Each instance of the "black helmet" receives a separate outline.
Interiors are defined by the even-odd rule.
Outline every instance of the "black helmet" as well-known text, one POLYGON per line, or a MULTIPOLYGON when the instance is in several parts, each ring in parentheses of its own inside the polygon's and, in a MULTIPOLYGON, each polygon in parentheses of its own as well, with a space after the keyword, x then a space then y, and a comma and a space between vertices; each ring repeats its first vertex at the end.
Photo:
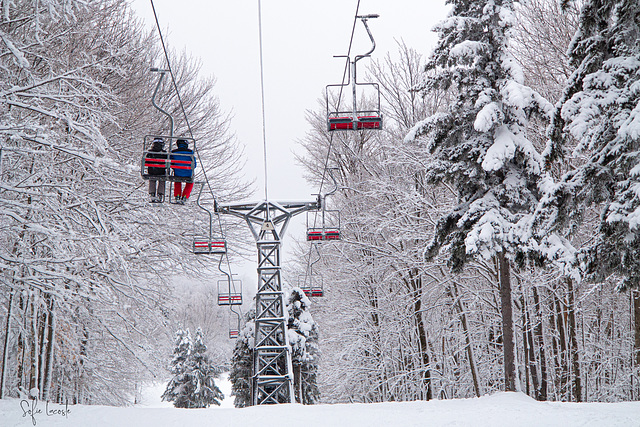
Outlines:
POLYGON ((153 143, 154 145, 158 145, 162 146, 164 145, 164 141, 163 138, 157 137, 155 139, 154 137, 153 143))
POLYGON ((187 147, 188 145, 188 141, 185 139, 178 139, 177 142, 177 146, 182 147, 187 147))

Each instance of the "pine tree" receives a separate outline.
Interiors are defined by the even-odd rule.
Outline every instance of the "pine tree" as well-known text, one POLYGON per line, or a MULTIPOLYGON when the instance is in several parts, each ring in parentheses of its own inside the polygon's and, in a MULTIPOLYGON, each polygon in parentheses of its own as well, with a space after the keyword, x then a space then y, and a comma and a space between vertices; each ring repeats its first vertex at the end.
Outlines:
POLYGON ((454 6, 449 17, 438 25, 439 41, 426 67, 426 76, 422 91, 446 90, 452 92, 454 100, 446 111, 431 116, 416 125, 407 137, 407 141, 423 141, 433 158, 426 168, 426 180, 432 184, 451 183, 457 195, 457 205, 437 223, 432 242, 426 248, 427 259, 433 259, 445 245, 449 250, 449 267, 458 272, 472 258, 496 259, 499 269, 504 352, 505 390, 516 390, 511 291, 510 286, 510 261, 523 251, 521 235, 539 199, 537 184, 542 174, 542 159, 526 135, 526 127, 531 115, 547 116, 553 107, 532 89, 525 86, 522 72, 508 51, 508 37, 514 18, 512 0, 448 0, 454 6))
POLYGON ((640 235, 639 231, 640 197, 639 191, 640 161, 640 46, 637 35, 640 30, 640 6, 636 0, 589 0, 584 5, 578 30, 570 48, 571 61, 576 70, 569 80, 550 127, 550 142, 545 153, 548 163, 567 155, 567 147, 573 138, 578 142, 574 152, 587 154, 585 162, 562 176, 558 183, 551 187, 536 220, 541 235, 553 230, 574 231, 580 222, 585 208, 595 206, 600 209, 600 217, 596 239, 578 254, 587 277, 593 280, 602 280, 614 272, 624 278, 622 288, 637 287, 640 283, 640 235))
POLYGON ((297 402, 304 404, 314 404, 319 401, 320 393, 317 383, 317 375, 320 353, 318 345, 318 328, 309 311, 310 301, 301 289, 295 288, 290 291, 287 301, 289 342, 292 349, 292 359, 294 374, 294 385, 297 402))
POLYGON ((170 371, 173 375, 165 391, 161 397, 163 401, 173 401, 176 407, 186 407, 182 405, 183 396, 185 395, 187 384, 189 381, 186 374, 187 368, 187 361, 191 352, 192 346, 192 341, 189 330, 183 330, 181 329, 176 332, 176 337, 170 371))
POLYGON ((173 401, 176 408, 207 408, 212 404, 219 405, 224 396, 214 382, 219 372, 212 364, 206 354, 207 347, 204 343, 202 329, 198 328, 194 339, 192 342, 189 331, 178 331, 172 366, 173 377, 161 399, 168 401, 173 401))
POLYGON ((231 393, 234 397, 234 406, 238 408, 248 407, 252 405, 252 391, 251 386, 253 371, 253 355, 255 324, 255 310, 250 310, 245 317, 245 325, 237 339, 232 358, 232 365, 229 377, 232 387, 231 393))
POLYGON ((215 379, 219 375, 219 370, 210 362, 209 357, 205 354, 207 349, 204 341, 202 329, 198 327, 194 341, 191 356, 188 360, 188 371, 191 377, 192 384, 195 388, 190 396, 190 407, 201 408, 206 408, 212 404, 219 405, 224 396, 215 383, 215 379))

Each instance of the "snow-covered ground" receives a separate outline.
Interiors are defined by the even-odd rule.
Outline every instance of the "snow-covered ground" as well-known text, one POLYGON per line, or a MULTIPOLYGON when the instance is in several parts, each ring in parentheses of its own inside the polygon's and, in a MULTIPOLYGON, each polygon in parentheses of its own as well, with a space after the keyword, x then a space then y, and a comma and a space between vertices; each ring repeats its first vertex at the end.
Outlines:
MULTIPOLYGON (((349 404, 305 406, 292 404, 234 409, 230 399, 225 400, 222 406, 205 409, 176 409, 159 398, 164 389, 164 384, 145 389, 141 405, 122 408, 98 406, 69 406, 67 414, 65 406, 37 404, 32 418, 30 411, 32 407, 16 399, 0 400, 0 427, 26 426, 105 427, 130 426, 134 427, 185 426, 248 427, 253 426, 268 427, 301 425, 306 427, 345 426, 350 427, 471 426, 475 427, 488 426, 533 426, 538 427, 557 426, 562 427, 581 426, 629 427, 640 426, 640 402, 622 403, 564 403, 538 402, 521 393, 499 393, 481 398, 439 401, 367 404, 349 404)), ((227 397, 230 391, 229 383, 221 381, 221 388, 227 397)))

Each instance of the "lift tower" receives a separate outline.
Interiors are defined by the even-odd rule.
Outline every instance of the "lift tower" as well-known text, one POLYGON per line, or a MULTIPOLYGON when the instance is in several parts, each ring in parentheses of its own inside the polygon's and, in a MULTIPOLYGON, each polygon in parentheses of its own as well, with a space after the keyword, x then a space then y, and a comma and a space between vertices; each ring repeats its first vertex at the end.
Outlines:
POLYGON ((215 205, 216 212, 233 215, 246 221, 257 243, 258 259, 258 287, 256 298, 254 364, 252 382, 252 397, 254 405, 285 403, 294 403, 292 358, 287 335, 287 326, 285 320, 285 303, 282 290, 280 256, 281 241, 291 218, 300 213, 321 208, 321 199, 319 195, 315 202, 286 202, 280 203, 265 201, 253 204, 215 205))

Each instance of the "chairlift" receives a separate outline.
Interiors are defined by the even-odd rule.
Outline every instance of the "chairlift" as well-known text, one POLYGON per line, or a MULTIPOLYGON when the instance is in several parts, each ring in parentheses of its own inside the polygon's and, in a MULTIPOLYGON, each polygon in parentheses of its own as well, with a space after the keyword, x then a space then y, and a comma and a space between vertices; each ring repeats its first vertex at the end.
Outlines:
POLYGON ((347 62, 350 64, 347 83, 327 85, 325 94, 326 100, 327 122, 327 127, 328 131, 342 130, 349 130, 382 129, 381 98, 379 84, 374 82, 357 82, 356 66, 358 61, 363 58, 370 57, 371 53, 375 50, 376 44, 368 25, 367 20, 378 17, 379 15, 372 14, 368 15, 357 16, 363 23, 370 39, 372 43, 371 49, 366 53, 362 55, 356 55, 352 62, 349 56, 342 55, 334 56, 340 58, 346 58, 347 62), (339 105, 333 110, 330 105, 331 94, 336 93, 338 87, 340 92, 348 86, 351 86, 353 102, 351 111, 340 110, 339 105), (357 98, 358 86, 362 89, 366 87, 372 87, 376 102, 372 108, 366 109, 359 108, 357 98))
POLYGON ((194 254, 226 255, 227 251, 226 239, 222 237, 213 235, 213 217, 212 212, 201 204, 201 198, 205 182, 199 182, 195 184, 200 184, 200 189, 196 203, 199 208, 207 212, 209 219, 209 226, 208 235, 198 235, 194 237, 193 242, 192 250, 194 254))
POLYGON ((225 271, 222 267, 224 257, 220 257, 218 264, 218 270, 224 274, 227 278, 218 281, 218 305, 224 305, 233 306, 242 304, 242 282, 239 280, 235 280, 230 272, 225 271))
POLYGON ((298 276, 298 287, 304 292, 307 297, 324 297, 324 292, 323 279, 321 275, 313 273, 313 267, 321 258, 321 256, 317 245, 312 245, 309 252, 309 258, 311 258, 313 250, 315 247, 317 257, 314 261, 310 261, 305 275, 298 276))
POLYGON ((200 236, 194 237, 193 246, 193 254, 205 254, 222 255, 226 253, 226 241, 223 239, 209 239, 208 236, 200 236))
POLYGON ((239 336, 241 315, 232 308, 234 307, 230 307, 230 313, 235 314, 235 317, 230 315, 229 318, 229 339, 237 339, 239 336))
POLYGON ((163 135, 145 135, 143 145, 143 152, 141 164, 141 175, 144 180, 159 180, 175 182, 193 182, 193 172, 195 161, 195 154, 181 153, 178 155, 172 155, 171 152, 177 140, 185 140, 195 151, 195 146, 196 142, 194 138, 184 137, 175 137, 163 135), (159 139, 168 144, 167 150, 160 151, 154 150, 154 141, 159 139), (185 171, 191 171, 191 176, 176 176, 176 170, 185 171), (180 156, 180 159, 175 158, 180 156))
MULTIPOLYGON (((193 182, 193 171, 195 163, 196 142, 194 138, 174 136, 174 122, 173 117, 156 103, 156 97, 165 74, 170 70, 151 68, 151 72, 159 72, 160 76, 151 100, 153 106, 168 118, 170 135, 148 135, 144 137, 140 169, 141 177, 146 180, 159 182, 162 189, 161 194, 165 194, 165 182, 193 182), (184 140, 192 147, 193 153, 171 154, 178 140, 184 140)), ((169 199, 172 194, 172 188, 169 188, 169 199)), ((160 198, 157 202, 162 202, 164 198, 160 198)))
POLYGON ((241 305, 243 301, 242 300, 242 282, 239 280, 235 280, 229 281, 228 279, 218 280, 218 305, 222 306, 225 305, 241 305))
POLYGON ((333 169, 328 169, 328 172, 334 184, 334 189, 324 195, 324 197, 319 196, 321 208, 320 218, 317 212, 308 211, 306 215, 307 229, 307 241, 315 242, 340 240, 341 236, 340 231, 340 212, 337 210, 332 210, 326 209, 326 197, 330 196, 336 192, 338 187, 336 180, 332 173, 333 169))
POLYGON ((317 274, 309 274, 307 275, 303 275, 299 277, 298 287, 304 292, 307 297, 324 297, 323 277, 317 274))
POLYGON ((313 242, 332 241, 340 240, 340 212, 337 210, 329 210, 323 208, 319 219, 316 213, 307 212, 307 241, 313 242), (329 223, 329 218, 331 222, 329 223))

